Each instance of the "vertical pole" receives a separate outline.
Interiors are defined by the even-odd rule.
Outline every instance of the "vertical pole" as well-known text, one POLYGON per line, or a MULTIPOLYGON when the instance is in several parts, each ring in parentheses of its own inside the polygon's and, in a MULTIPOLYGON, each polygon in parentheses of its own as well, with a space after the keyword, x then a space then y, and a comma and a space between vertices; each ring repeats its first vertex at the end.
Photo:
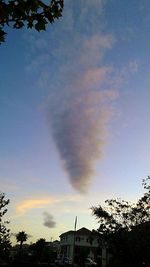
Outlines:
POLYGON ((75 235, 76 231, 77 219, 77 215, 75 218, 74 230, 73 241, 73 253, 72 260, 72 264, 74 264, 75 252, 75 235))

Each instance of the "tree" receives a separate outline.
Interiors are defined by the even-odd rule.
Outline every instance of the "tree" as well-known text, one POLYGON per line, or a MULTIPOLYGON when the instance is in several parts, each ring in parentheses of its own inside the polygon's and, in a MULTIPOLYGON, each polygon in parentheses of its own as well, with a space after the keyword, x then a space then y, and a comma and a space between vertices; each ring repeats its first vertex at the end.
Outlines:
MULTIPOLYGON (((148 176, 142 183, 146 191, 142 197, 135 203, 132 204, 126 201, 120 199, 116 199, 106 200, 107 207, 103 207, 100 205, 97 207, 92 207, 92 214, 98 219, 99 225, 98 232, 100 236, 102 241, 108 244, 109 248, 113 251, 114 259, 118 259, 118 266, 124 266, 125 263, 127 267, 128 266, 141 266, 142 262, 146 262, 150 264, 150 251, 149 247, 150 237, 150 184, 149 186, 150 177, 148 176)), ((115 267, 117 264, 115 261, 115 267)))
POLYGON ((24 27, 24 26, 28 28, 33 28, 38 31, 45 30, 48 23, 52 24, 55 20, 60 18, 62 15, 62 13, 64 5, 64 0, 52 0, 48 2, 50 2, 48 5, 43 2, 45 1, 35 0, 0 0, 0 44, 5 41, 5 37, 6 33, 4 29, 6 28, 6 26, 16 29, 20 29, 24 27))
POLYGON ((6 206, 8 205, 10 201, 9 199, 5 199, 5 195, 4 193, 0 193, 0 258, 8 258, 9 251, 11 246, 10 241, 10 230, 6 228, 8 227, 6 225, 10 222, 3 220, 3 216, 7 213, 7 209, 6 206))
POLYGON ((28 236, 26 232, 24 231, 19 232, 16 236, 17 243, 18 242, 20 242, 20 252, 22 250, 23 242, 25 242, 28 238, 28 236))
POLYGON ((36 260, 41 262, 44 261, 48 261, 49 259, 49 251, 47 247, 46 240, 43 238, 39 238, 41 239, 37 240, 37 242, 31 245, 30 248, 33 252, 34 256, 36 260))

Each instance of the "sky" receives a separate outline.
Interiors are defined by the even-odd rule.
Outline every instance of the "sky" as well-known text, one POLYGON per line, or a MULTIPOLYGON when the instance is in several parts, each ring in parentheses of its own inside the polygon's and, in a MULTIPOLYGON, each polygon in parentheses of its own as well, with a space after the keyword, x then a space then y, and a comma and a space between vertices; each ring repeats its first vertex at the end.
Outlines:
POLYGON ((44 238, 48 241, 58 239, 60 234, 66 231, 74 229, 74 222, 77 215, 77 228, 86 227, 91 230, 98 228, 98 224, 91 212, 91 206, 104 205, 104 200, 117 197, 134 202, 142 195, 141 181, 150 174, 150 144, 149 139, 150 125, 149 121, 150 115, 149 101, 150 97, 150 55, 149 51, 150 43, 150 8, 148 0, 128 0, 124 1, 114 0, 65 0, 65 4, 62 18, 49 26, 45 32, 37 32, 25 29, 17 30, 7 29, 6 42, 0 46, 0 190, 11 200, 8 208, 7 217, 10 221, 9 227, 12 234, 12 242, 16 243, 14 235, 20 231, 26 231, 29 236, 28 243, 36 241, 40 238, 44 238))

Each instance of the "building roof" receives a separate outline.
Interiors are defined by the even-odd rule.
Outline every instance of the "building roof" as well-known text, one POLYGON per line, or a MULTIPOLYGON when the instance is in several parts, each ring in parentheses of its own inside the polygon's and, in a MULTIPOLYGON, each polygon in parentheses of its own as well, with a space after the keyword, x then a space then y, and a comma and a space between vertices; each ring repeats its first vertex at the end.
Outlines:
POLYGON ((92 232, 88 229, 84 227, 83 227, 75 232, 80 235, 90 235, 91 233, 92 232))
POLYGON ((65 232, 60 235, 60 237, 64 236, 65 235, 72 234, 76 231, 71 230, 66 232, 65 232))
POLYGON ((78 234, 81 235, 90 235, 92 232, 88 229, 84 227, 80 228, 79 230, 75 231, 71 230, 61 234, 60 237, 67 235, 76 233, 78 236, 78 234))

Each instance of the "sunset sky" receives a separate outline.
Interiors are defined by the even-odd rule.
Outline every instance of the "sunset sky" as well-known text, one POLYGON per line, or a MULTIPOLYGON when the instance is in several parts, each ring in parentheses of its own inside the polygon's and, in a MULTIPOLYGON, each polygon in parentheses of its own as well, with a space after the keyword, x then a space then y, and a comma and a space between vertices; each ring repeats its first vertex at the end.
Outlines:
POLYGON ((142 193, 141 180, 150 174, 150 143, 149 138, 150 126, 150 0, 65 0, 63 17, 52 25, 48 25, 47 31, 38 33, 33 30, 7 30, 6 42, 0 46, 0 189, 10 200, 7 217, 10 221, 10 228, 13 235, 22 230, 27 232, 30 237, 28 242, 33 242, 40 238, 44 238, 48 241, 58 239, 62 232, 73 229, 75 216, 78 216, 77 228, 84 227, 91 229, 97 229, 98 225, 94 217, 92 217, 90 207, 99 204, 103 204, 105 199, 120 197, 127 200, 136 201, 142 193))

